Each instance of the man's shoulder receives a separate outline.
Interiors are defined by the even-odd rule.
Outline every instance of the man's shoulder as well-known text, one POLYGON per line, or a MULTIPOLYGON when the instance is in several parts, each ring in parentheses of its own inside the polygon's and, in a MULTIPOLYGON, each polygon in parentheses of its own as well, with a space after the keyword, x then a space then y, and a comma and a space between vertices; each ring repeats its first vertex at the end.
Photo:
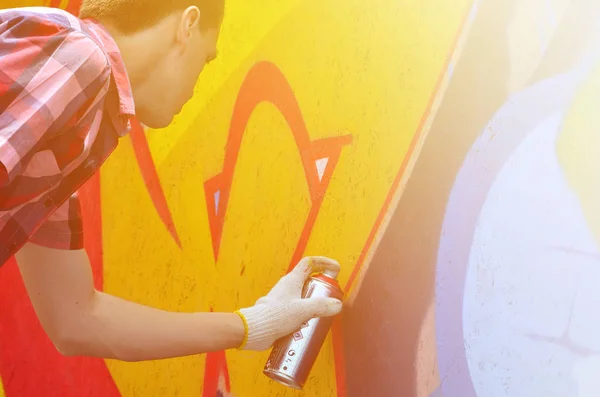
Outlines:
POLYGON ((82 21, 78 18, 68 12, 58 8, 50 7, 22 7, 18 8, 12 8, 0 10, 0 23, 8 23, 8 26, 14 26, 19 23, 30 24, 42 24, 46 26, 54 25, 56 28, 68 30, 82 31, 82 21))
MULTIPOLYGON (((69 60, 76 54, 87 57, 88 62, 84 63, 87 69, 103 70, 108 68, 108 59, 100 43, 92 38, 85 23, 75 16, 66 11, 57 8, 45 7, 24 7, 0 10, 0 36, 8 40, 3 44, 0 37, 0 56, 13 57, 22 56, 14 53, 14 43, 25 39, 27 46, 34 46, 41 51, 48 52, 48 48, 54 48, 46 55, 59 62, 64 58, 69 60)), ((31 52, 23 53, 24 57, 31 52)))

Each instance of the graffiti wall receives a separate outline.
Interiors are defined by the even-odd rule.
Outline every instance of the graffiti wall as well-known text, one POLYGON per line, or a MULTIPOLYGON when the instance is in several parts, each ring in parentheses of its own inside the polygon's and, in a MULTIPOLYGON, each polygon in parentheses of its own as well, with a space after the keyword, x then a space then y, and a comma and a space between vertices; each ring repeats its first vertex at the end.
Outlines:
MULTIPOLYGON (((145 130, 137 124, 98 174, 82 188, 86 242, 98 289, 154 307, 183 311, 228 311, 253 304, 303 255, 327 255, 342 263, 340 279, 348 294, 346 307, 327 340, 304 391, 292 391, 261 375, 268 354, 230 351, 179 359, 134 363, 59 356, 39 325, 13 262, 0 270, 0 397, 74 396, 217 396, 219 392, 238 397, 300 396, 321 397, 413 396, 418 397, 478 397, 597 396, 600 385, 600 318, 595 314, 600 295, 595 285, 600 275, 600 120, 596 109, 600 100, 600 4, 595 0, 323 0, 317 3, 294 0, 228 0, 218 57, 199 79, 194 97, 171 126, 163 130, 145 130)), ((78 0, 12 0, 2 6, 47 5, 77 12, 78 0)))
POLYGON ((346 360, 347 395, 455 396, 466 397, 598 396, 599 350, 597 335, 600 319, 593 312, 600 299, 596 285, 599 274, 600 189, 596 181, 600 166, 600 138, 596 108, 600 89, 600 64, 598 60, 599 3, 588 1, 479 1, 469 33, 419 159, 350 310, 344 320, 346 356, 364 357, 365 362, 346 360))

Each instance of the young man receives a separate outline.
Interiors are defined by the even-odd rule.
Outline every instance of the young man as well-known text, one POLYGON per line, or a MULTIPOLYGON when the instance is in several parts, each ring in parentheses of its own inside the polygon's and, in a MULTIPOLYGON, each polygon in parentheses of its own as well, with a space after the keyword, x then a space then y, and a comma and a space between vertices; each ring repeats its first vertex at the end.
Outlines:
POLYGON ((305 258, 264 297, 253 306, 231 313, 171 313, 128 302, 95 290, 87 254, 83 249, 80 209, 76 191, 101 165, 128 131, 132 116, 151 128, 165 127, 192 96, 195 84, 206 63, 216 56, 216 44, 224 8, 223 0, 88 0, 83 2, 79 19, 61 10, 46 8, 20 8, 0 11, 0 197, 0 266, 15 254, 27 290, 41 324, 59 351, 66 355, 83 355, 134 361, 168 358, 233 348, 266 350, 279 338, 293 332, 310 318, 335 315, 341 311, 341 302, 330 299, 300 299, 302 284, 310 273, 327 269, 338 271, 339 263, 323 257, 305 258))

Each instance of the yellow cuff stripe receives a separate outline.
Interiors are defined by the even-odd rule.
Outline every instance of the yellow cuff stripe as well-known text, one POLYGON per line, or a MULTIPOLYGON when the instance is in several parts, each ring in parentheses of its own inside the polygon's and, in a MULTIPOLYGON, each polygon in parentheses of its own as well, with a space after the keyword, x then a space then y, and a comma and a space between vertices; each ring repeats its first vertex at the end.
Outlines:
POLYGON ((235 313, 240 316, 240 317, 242 320, 243 321, 245 334, 244 339, 238 350, 244 348, 248 340, 248 334, 249 330, 247 320, 245 316, 238 310, 238 311, 233 312, 235 313))

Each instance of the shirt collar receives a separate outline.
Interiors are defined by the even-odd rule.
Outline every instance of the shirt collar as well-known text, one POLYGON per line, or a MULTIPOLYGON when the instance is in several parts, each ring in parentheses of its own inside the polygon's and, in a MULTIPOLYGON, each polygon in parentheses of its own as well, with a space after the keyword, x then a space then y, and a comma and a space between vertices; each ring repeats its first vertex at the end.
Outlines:
POLYGON ((111 68, 112 79, 111 88, 116 90, 118 98, 118 112, 111 111, 111 117, 116 129, 121 137, 127 134, 131 128, 131 120, 135 115, 135 106, 130 82, 121 53, 115 41, 103 25, 99 22, 91 18, 85 18, 83 22, 108 57, 111 68))

